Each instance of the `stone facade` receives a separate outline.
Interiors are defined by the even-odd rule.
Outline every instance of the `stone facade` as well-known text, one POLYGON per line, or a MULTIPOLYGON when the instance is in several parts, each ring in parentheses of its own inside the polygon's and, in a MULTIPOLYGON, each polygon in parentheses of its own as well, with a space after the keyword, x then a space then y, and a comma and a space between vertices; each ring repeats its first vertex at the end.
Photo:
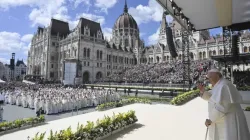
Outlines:
POLYGON ((121 15, 117 20, 113 28, 113 38, 109 41, 104 39, 100 24, 90 20, 83 18, 80 19, 78 25, 70 32, 68 23, 54 19, 52 19, 50 24, 48 27, 44 28, 39 27, 32 40, 31 47, 28 53, 28 74, 33 75, 41 75, 46 79, 63 81, 64 67, 64 60, 76 60, 78 64, 77 76, 81 78, 83 83, 89 82, 93 82, 105 77, 111 73, 116 72, 122 69, 130 67, 137 64, 137 63, 140 58, 140 54, 144 44, 140 39, 139 34, 139 29, 133 17, 128 13, 127 4, 125 4, 124 12, 121 15))

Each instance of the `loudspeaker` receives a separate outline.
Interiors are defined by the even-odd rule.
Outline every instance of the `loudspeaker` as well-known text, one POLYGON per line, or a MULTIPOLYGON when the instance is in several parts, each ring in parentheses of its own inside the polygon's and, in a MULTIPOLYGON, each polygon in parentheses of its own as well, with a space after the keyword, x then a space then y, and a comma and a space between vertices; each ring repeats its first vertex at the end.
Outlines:
POLYGON ((173 57, 171 58, 176 58, 178 56, 176 51, 173 39, 172 30, 170 27, 167 27, 166 30, 167 42, 171 56, 173 57))
POLYGON ((239 42, 238 44, 239 36, 237 35, 233 35, 232 38, 232 48, 231 49, 232 55, 234 58, 238 58, 239 56, 239 47, 238 49, 239 42))

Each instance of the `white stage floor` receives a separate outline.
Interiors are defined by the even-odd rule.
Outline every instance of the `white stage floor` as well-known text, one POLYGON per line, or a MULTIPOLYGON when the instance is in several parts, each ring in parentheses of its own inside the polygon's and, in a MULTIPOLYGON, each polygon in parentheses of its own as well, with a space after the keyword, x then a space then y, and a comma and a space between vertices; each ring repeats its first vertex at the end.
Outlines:
MULTIPOLYGON (((183 106, 160 105, 153 105, 135 104, 102 112, 94 112, 77 116, 49 122, 45 125, 13 133, 6 135, 0 137, 0 140, 27 140, 28 135, 32 137, 38 132, 43 132, 47 131, 47 135, 51 129, 55 131, 58 130, 65 129, 70 126, 75 130, 78 122, 85 124, 87 120, 88 121, 95 121, 99 118, 103 118, 104 115, 112 116, 113 112, 117 113, 120 112, 125 112, 131 109, 136 111, 136 114, 139 120, 137 125, 129 130, 125 130, 125 131, 107 138, 106 140, 136 140, 140 139, 145 140, 201 140, 205 138, 205 134, 206 128, 204 122, 207 117, 207 103, 199 98, 197 98, 183 106)), ((250 124, 250 114, 247 112, 248 120, 248 124, 250 124)))

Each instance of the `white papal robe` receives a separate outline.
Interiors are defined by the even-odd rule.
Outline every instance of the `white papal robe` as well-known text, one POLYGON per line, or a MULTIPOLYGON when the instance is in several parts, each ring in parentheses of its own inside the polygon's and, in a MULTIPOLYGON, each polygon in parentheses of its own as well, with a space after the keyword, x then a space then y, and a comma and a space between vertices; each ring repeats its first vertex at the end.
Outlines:
POLYGON ((208 108, 209 118, 212 122, 212 123, 209 127, 209 140, 250 140, 250 136, 248 127, 246 119, 243 111, 240 105, 241 102, 242 104, 242 98, 240 94, 232 83, 224 79, 221 79, 213 88, 210 92, 206 92, 204 93, 202 98, 206 100, 208 100, 208 108))

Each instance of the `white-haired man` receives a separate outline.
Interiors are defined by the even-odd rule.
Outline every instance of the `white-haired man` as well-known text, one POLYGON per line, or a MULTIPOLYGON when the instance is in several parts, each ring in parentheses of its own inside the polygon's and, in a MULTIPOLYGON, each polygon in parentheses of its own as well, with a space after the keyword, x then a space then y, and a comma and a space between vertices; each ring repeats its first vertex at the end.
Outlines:
POLYGON ((250 136, 248 127, 245 115, 240 105, 242 102, 242 98, 240 94, 234 85, 229 81, 223 78, 219 70, 215 69, 212 69, 208 71, 207 77, 212 85, 212 90, 206 92, 203 85, 198 85, 200 92, 202 98, 208 101, 208 109, 209 119, 206 120, 205 124, 209 129, 209 139, 212 140, 250 140, 250 136))

